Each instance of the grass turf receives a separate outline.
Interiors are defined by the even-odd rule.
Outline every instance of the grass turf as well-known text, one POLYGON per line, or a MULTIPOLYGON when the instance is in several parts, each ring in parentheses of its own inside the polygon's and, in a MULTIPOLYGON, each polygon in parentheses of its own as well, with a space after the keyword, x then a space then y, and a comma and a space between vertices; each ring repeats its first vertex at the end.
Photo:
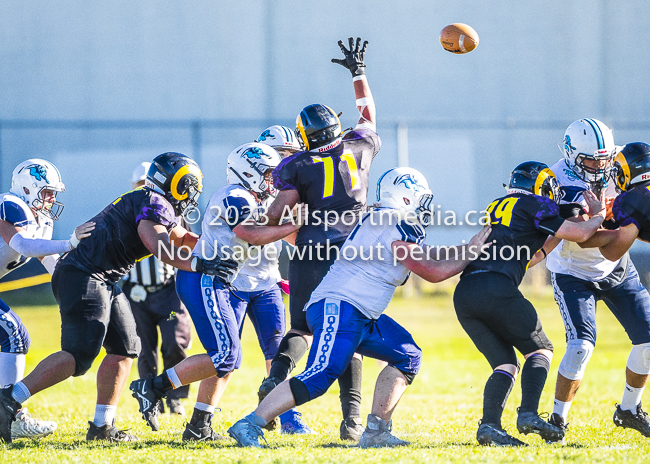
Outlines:
MULTIPOLYGON (((275 432, 266 433, 269 449, 253 450, 237 448, 232 440, 217 444, 184 444, 180 439, 186 417, 162 415, 160 432, 151 432, 141 419, 135 401, 125 388, 118 411, 117 426, 131 429, 142 441, 132 444, 86 443, 87 421, 92 419, 95 399, 95 375, 99 359, 85 377, 70 379, 33 397, 26 405, 36 418, 56 420, 59 426, 55 434, 40 440, 17 440, 11 445, 0 445, 1 462, 245 462, 430 462, 518 462, 522 461, 575 462, 648 462, 650 440, 633 431, 616 428, 611 420, 615 402, 620 401, 624 384, 624 368, 631 344, 623 330, 603 304, 598 311, 598 344, 569 417, 570 426, 565 445, 545 446, 536 435, 522 436, 515 432, 515 410, 521 398, 519 383, 514 388, 504 415, 504 428, 532 446, 518 449, 485 448, 477 445, 475 435, 481 412, 483 386, 490 373, 489 366, 462 331, 455 317, 450 294, 445 293, 421 298, 395 298, 387 312, 409 330, 424 352, 422 368, 414 383, 406 392, 393 417, 395 435, 412 443, 410 447, 399 449, 358 450, 338 440, 340 417, 337 383, 324 396, 300 408, 306 421, 318 434, 313 436, 285 436, 275 432)), ((235 421, 252 410, 256 404, 256 391, 265 374, 264 361, 251 326, 247 322, 244 334, 244 360, 242 368, 235 374, 220 404, 221 412, 216 414, 213 427, 222 434, 235 421)), ((32 345, 27 358, 27 372, 59 346, 59 314, 55 307, 25 307, 16 309, 31 333, 32 345)), ((550 293, 534 296, 526 292, 538 310, 546 331, 557 348, 540 407, 550 411, 557 367, 564 350, 564 331, 558 311, 550 293)), ((374 384, 379 368, 375 360, 365 359, 362 414, 369 413, 374 384)), ((196 390, 194 386, 184 407, 191 411, 196 390)), ((201 352, 200 342, 195 338, 192 353, 201 352)), ((138 374, 134 366, 131 379, 138 374)))

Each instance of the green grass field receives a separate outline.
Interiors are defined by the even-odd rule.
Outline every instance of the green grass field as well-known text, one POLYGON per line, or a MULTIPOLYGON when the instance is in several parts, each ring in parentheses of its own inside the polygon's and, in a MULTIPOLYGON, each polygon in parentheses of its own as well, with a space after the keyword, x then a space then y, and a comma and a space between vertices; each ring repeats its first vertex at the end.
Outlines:
MULTIPOLYGON (((313 437, 282 436, 277 432, 266 433, 269 449, 255 450, 239 449, 232 440, 220 445, 180 443, 185 418, 162 416, 160 432, 151 432, 140 418, 135 400, 125 390, 118 410, 117 425, 137 434, 141 441, 134 444, 85 443, 85 434, 94 410, 96 361, 91 372, 81 378, 70 379, 32 398, 27 404, 34 417, 58 421, 59 427, 54 434, 39 441, 16 440, 11 446, 0 445, 0 462, 247 462, 429 462, 493 462, 545 461, 554 462, 649 462, 650 440, 633 431, 617 429, 611 420, 615 402, 619 402, 624 385, 624 369, 630 346, 627 336, 604 305, 598 309, 599 339, 585 378, 570 415, 570 427, 565 446, 545 446, 537 436, 520 436, 515 432, 515 409, 520 400, 519 381, 514 388, 504 415, 504 428, 531 445, 524 449, 502 449, 479 447, 474 437, 481 411, 483 385, 490 374, 489 366, 462 331, 455 317, 450 294, 445 293, 419 299, 396 297, 387 312, 409 329, 424 352, 423 364, 419 375, 404 396, 393 418, 396 435, 413 443, 404 449, 358 450, 338 440, 340 417, 337 384, 324 396, 300 408, 311 427, 319 433, 313 437)), ((255 408, 257 387, 265 374, 264 363, 254 332, 247 321, 244 337, 244 364, 234 377, 220 404, 222 411, 215 416, 214 429, 223 433, 231 424, 255 408)), ((59 348, 59 316, 55 307, 16 309, 31 333, 32 347, 28 356, 28 372, 45 356, 59 348)), ((531 297, 542 318, 545 329, 556 346, 556 354, 541 404, 542 411, 551 409, 553 388, 558 364, 564 349, 564 332, 561 320, 551 294, 531 297)), ((368 414, 378 367, 374 360, 366 359, 364 363, 363 414, 368 414)), ((194 387, 185 405, 190 412, 196 391, 194 387)), ((196 338, 191 352, 200 352, 200 344, 196 338)), ((137 376, 135 366, 130 377, 137 376)))

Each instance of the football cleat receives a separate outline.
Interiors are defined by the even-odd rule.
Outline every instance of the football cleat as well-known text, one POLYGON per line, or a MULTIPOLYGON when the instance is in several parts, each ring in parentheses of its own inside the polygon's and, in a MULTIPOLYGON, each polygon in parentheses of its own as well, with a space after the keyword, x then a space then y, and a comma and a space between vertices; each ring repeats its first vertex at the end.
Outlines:
POLYGON ((281 433, 286 434, 316 434, 313 430, 309 428, 302 418, 302 414, 293 408, 279 416, 281 423, 281 433))
POLYGON ((499 425, 484 423, 479 423, 479 427, 477 433, 477 440, 480 445, 485 446, 513 446, 528 446, 527 444, 511 436, 503 429, 499 425))
POLYGON ((342 421, 340 427, 340 439, 353 442, 358 443, 362 436, 365 430, 362 424, 361 418, 357 417, 350 417, 352 418, 347 418, 342 421))
POLYGON ((182 436, 182 441, 220 441, 225 440, 227 438, 217 433, 212 429, 210 420, 207 421, 200 421, 195 424, 187 423, 182 436))
MULTIPOLYGON (((550 417, 548 421, 551 424, 559 428, 566 433, 569 424, 564 422, 564 419, 559 414, 553 413, 550 417)), ((565 443, 564 437, 559 440, 554 440, 546 439, 546 444, 551 444, 558 443, 564 445, 565 443)))
POLYGON ((134 442, 139 440, 136 436, 117 429, 114 424, 106 424, 100 427, 89 421, 89 429, 86 436, 86 441, 103 440, 114 442, 134 442))
POLYGON ((31 417, 27 408, 23 408, 16 414, 16 419, 11 426, 11 435, 12 439, 27 438, 41 438, 51 434, 56 430, 57 426, 56 422, 50 421, 40 421, 31 417))
MULTIPOLYGON (((262 402, 265 397, 278 385, 283 381, 276 377, 269 377, 264 379, 258 391, 258 404, 262 402)), ((274 430, 279 427, 281 422, 279 417, 275 417, 268 422, 264 429, 270 431, 274 430)))
POLYGON ((159 430, 158 416, 162 395, 159 395, 153 388, 153 382, 151 377, 144 379, 139 379, 132 382, 129 388, 133 392, 132 396, 138 401, 140 411, 144 419, 154 432, 159 430))
POLYGON ((359 448, 393 447, 402 446, 407 446, 411 443, 398 438, 391 433, 392 427, 392 421, 386 422, 377 416, 370 414, 369 413, 367 421, 367 426, 360 439, 358 445, 359 448))
POLYGON ((541 438, 545 440, 550 440, 555 442, 560 441, 564 438, 564 429, 542 419, 537 413, 531 412, 523 412, 518 413, 517 426, 519 433, 526 434, 532 433, 540 435, 541 438))
POLYGON ((613 417, 613 421, 617 427, 631 428, 636 430, 646 437, 650 437, 650 420, 646 412, 642 410, 641 403, 638 404, 636 414, 628 410, 622 410, 619 404, 616 404, 616 410, 613 417))
POLYGON ((5 388, 0 389, 0 440, 4 440, 4 442, 8 444, 12 442, 11 430, 12 426, 12 422, 16 420, 16 416, 21 407, 21 405, 12 397, 13 385, 10 385, 5 388))
POLYGON ((261 448, 259 441, 260 436, 266 442, 262 428, 254 424, 246 418, 243 418, 230 427, 227 432, 237 443, 241 447, 254 447, 261 448))

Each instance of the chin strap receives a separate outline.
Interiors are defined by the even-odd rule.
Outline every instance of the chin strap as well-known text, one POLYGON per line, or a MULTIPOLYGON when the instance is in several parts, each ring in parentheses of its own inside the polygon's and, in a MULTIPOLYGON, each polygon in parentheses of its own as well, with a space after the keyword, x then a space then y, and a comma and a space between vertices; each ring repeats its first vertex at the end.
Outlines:
POLYGON ((228 168, 239 178, 239 179, 244 187, 248 190, 252 190, 252 188, 248 182, 236 171, 231 167, 228 168))

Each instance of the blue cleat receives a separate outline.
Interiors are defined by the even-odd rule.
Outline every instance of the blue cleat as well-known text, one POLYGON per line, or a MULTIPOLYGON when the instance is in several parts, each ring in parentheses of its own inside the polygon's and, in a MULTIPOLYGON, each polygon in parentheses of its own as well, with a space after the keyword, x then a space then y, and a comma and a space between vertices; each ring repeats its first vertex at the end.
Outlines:
POLYGON ((248 418, 243 418, 230 427, 227 432, 237 443, 241 447, 255 447, 260 448, 262 447, 259 441, 260 436, 266 442, 262 429, 257 425, 253 424, 248 418))
POLYGON ((315 434, 315 432, 311 429, 308 426, 302 419, 302 414, 294 408, 292 408, 279 416, 281 421, 281 433, 286 434, 315 434))

